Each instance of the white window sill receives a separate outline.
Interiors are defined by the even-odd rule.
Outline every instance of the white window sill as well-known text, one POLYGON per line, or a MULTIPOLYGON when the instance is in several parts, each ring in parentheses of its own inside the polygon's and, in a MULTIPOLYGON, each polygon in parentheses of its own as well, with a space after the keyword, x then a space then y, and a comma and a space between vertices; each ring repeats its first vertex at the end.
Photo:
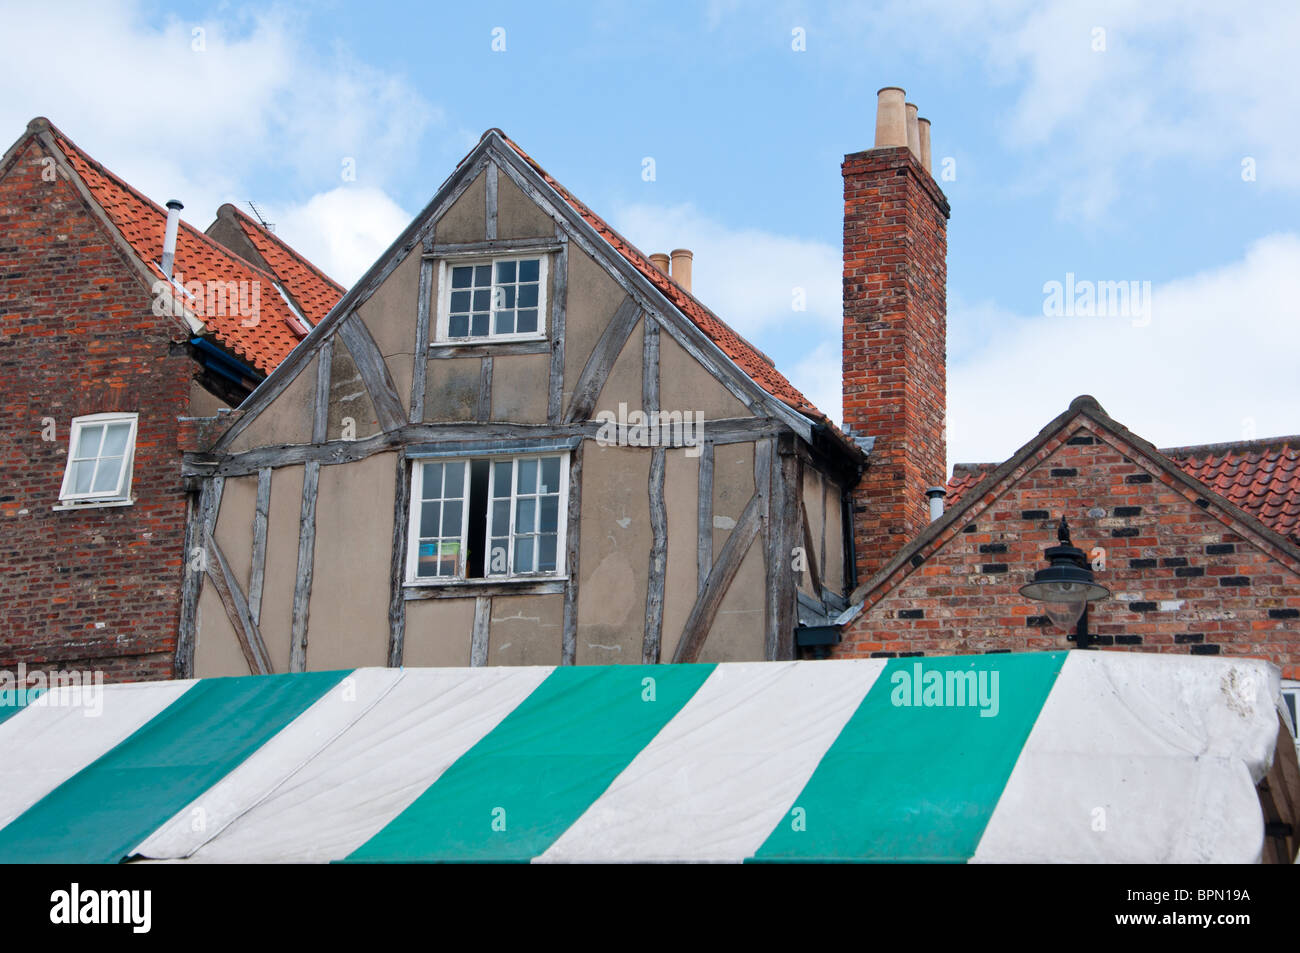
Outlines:
POLYGON ((549 340, 545 332, 536 334, 491 336, 474 338, 436 339, 431 342, 431 346, 442 347, 481 347, 496 344, 539 342, 545 342, 549 340))
POLYGON ((52 507, 52 511, 79 510, 133 506, 135 501, 131 500, 91 501, 61 503, 52 507))
POLYGON ((410 588, 438 588, 453 589, 457 588, 472 589, 490 585, 525 585, 549 582, 568 582, 568 575, 537 574, 533 575, 504 577, 497 576, 469 579, 457 579, 446 581, 431 578, 405 581, 404 586, 410 588))

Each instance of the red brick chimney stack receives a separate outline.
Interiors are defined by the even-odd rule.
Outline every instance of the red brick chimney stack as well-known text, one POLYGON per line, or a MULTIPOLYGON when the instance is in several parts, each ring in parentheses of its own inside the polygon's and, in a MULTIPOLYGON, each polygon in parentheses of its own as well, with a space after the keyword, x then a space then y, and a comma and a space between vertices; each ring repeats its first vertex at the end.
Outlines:
POLYGON ((845 428, 860 442, 872 441, 867 469, 854 494, 854 540, 858 581, 863 583, 929 522, 928 488, 946 485, 946 226, 950 206, 929 171, 930 128, 897 86, 879 90, 875 148, 846 156, 842 168, 844 183, 843 361, 843 411, 845 428))

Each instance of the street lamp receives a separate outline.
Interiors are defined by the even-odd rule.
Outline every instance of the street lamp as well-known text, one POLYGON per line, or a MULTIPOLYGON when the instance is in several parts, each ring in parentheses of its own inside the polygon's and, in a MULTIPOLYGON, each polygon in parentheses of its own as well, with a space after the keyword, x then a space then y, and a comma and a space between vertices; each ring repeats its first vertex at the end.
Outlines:
POLYGON ((1044 603, 1046 612, 1053 623, 1067 630, 1078 623, 1073 639, 1079 649, 1088 648, 1087 607, 1089 602, 1108 598, 1111 594, 1107 588, 1095 582, 1093 572, 1088 566, 1084 552, 1071 544, 1067 520, 1063 515, 1058 528, 1058 546, 1046 548, 1045 554, 1050 566, 1036 572, 1032 581, 1018 591, 1027 598, 1044 603))

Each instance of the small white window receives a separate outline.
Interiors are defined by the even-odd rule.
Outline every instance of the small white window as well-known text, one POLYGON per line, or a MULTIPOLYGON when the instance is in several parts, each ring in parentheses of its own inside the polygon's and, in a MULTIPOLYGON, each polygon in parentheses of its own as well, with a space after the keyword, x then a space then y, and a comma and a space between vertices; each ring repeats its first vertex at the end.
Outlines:
POLYGON ((566 531, 568 455, 545 454, 504 458, 416 461, 413 469, 407 569, 408 583, 447 582, 470 579, 506 579, 563 576, 566 531))
POLYGON ((138 414, 97 414, 72 419, 69 455, 59 500, 66 504, 88 505, 129 501, 138 414))
POLYGON ((546 294, 548 263, 546 256, 500 258, 470 262, 442 261, 441 266, 437 340, 444 343, 527 340, 540 340, 546 337, 546 294))

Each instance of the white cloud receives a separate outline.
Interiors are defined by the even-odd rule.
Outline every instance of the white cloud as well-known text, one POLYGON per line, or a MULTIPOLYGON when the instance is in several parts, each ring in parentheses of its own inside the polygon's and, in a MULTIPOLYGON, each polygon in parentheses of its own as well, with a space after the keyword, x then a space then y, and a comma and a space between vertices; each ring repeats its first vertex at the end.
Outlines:
MULTIPOLYGON (((1300 416, 1300 387, 1296 384, 1295 354, 1300 352, 1300 236, 1288 232, 1256 240, 1238 261, 1154 287, 1150 323, 1123 317, 1010 317, 994 308, 957 305, 949 314, 949 327, 982 346, 969 346, 948 368, 949 461, 953 462, 1001 462, 1031 438, 1079 394, 1094 395, 1109 414, 1142 437, 1164 447, 1290 434, 1300 416)), ((1104 280, 1107 276, 1079 275, 1081 279, 1104 280)))
POLYGON ((328 192, 317 194, 304 204, 292 207, 274 215, 277 235, 344 286, 350 286, 370 267, 410 221, 412 216, 400 207, 380 189, 360 187, 339 187, 328 192))
POLYGON ((817 407, 838 424, 842 418, 842 351, 840 335, 836 334, 818 342, 804 357, 785 370, 790 381, 817 407))
POLYGON ((341 44, 327 51, 306 47, 303 29, 280 12, 229 12, 190 21, 171 16, 161 20, 133 0, 67 4, 56 14, 36 3, 6 8, 0 44, 0 136, 16 140, 31 117, 44 114, 91 155, 157 202, 175 197, 185 202, 184 218, 201 229, 208 226, 221 202, 230 201, 247 210, 246 199, 258 199, 289 242, 306 241, 325 268, 342 279, 356 270, 357 257, 374 248, 391 225, 396 205, 382 190, 395 187, 412 169, 420 136, 443 116, 403 79, 357 61, 341 44), (298 230, 300 224, 341 229, 326 236, 298 230), (344 159, 354 160, 355 180, 346 184, 342 177, 344 159), (285 214, 275 211, 296 202, 285 214))
POLYGON ((841 251, 828 243, 781 235, 757 229, 735 229, 713 220, 688 204, 669 207, 634 204, 615 206, 611 221, 617 229, 646 254, 688 247, 693 251, 693 294, 741 334, 752 338, 768 330, 798 327, 801 335, 817 336, 831 329, 838 333, 841 311, 841 251), (805 310, 794 309, 801 289, 805 310))

